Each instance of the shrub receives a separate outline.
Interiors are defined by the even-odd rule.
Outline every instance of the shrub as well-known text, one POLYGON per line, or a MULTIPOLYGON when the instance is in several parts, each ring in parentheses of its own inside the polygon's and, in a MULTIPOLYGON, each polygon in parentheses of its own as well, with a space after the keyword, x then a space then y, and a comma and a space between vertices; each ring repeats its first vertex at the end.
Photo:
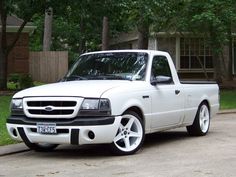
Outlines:
POLYGON ((26 74, 22 74, 19 79, 19 84, 21 89, 23 89, 28 88, 33 86, 33 81, 30 75, 26 74))
POLYGON ((10 74, 8 78, 8 83, 9 81, 8 87, 9 85, 10 89, 15 90, 15 89, 19 89, 19 82, 21 75, 17 73, 12 73, 14 74, 10 74))
POLYGON ((12 73, 14 74, 10 74, 8 78, 9 83, 10 82, 17 83, 18 82, 20 78, 20 74, 16 73, 12 73))

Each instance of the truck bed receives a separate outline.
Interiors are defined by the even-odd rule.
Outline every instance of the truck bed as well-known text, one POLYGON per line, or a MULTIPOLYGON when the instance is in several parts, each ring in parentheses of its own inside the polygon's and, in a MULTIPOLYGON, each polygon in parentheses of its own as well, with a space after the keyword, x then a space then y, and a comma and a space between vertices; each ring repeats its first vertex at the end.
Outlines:
POLYGON ((180 83, 183 84, 217 84, 217 82, 213 81, 202 81, 198 80, 200 81, 194 80, 196 81, 184 80, 180 80, 180 83))

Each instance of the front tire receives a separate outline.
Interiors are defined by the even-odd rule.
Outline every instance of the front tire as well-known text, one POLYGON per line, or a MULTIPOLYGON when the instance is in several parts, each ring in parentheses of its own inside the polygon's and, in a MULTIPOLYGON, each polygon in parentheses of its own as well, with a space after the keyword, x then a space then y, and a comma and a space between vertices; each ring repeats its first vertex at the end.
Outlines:
POLYGON ((201 103, 199 107, 194 121, 192 125, 186 127, 189 134, 195 136, 203 136, 207 134, 210 126, 210 113, 208 105, 204 102, 202 103, 201 103))
POLYGON ((118 131, 114 139, 112 145, 111 143, 111 148, 112 152, 118 155, 129 155, 133 154, 138 151, 141 147, 143 143, 145 135, 144 130, 143 122, 137 113, 136 113, 132 111, 126 111, 122 117, 118 131))

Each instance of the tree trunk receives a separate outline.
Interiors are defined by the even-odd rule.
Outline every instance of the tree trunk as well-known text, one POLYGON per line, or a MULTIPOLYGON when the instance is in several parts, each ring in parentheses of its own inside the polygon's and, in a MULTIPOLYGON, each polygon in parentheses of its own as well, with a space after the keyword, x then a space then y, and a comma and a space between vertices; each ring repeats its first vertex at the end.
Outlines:
POLYGON ((0 90, 6 90, 7 88, 7 57, 5 53, 1 50, 0 53, 0 59, 1 57, 0 62, 0 90))
POLYGON ((218 54, 213 54, 213 58, 214 72, 214 78, 217 82, 218 83, 222 83, 222 77, 221 68, 219 56, 218 54))
POLYGON ((52 28, 53 13, 53 9, 51 7, 45 10, 45 12, 44 30, 43 45, 43 51, 50 51, 51 42, 52 28))
POLYGON ((29 14, 20 26, 13 40, 11 41, 7 41, 7 33, 6 29, 7 27, 6 23, 7 19, 7 13, 6 8, 5 1, 1 0, 0 3, 0 12, 1 22, 0 41, 0 90, 5 90, 7 89, 7 85, 8 67, 8 56, 10 52, 14 47, 19 38, 21 33, 28 21, 32 18, 33 14, 29 14))
POLYGON ((103 19, 103 23, 102 38, 102 50, 108 50, 109 48, 109 26, 108 17, 104 16, 103 19))
POLYGON ((229 54, 229 58, 227 68, 228 72, 227 70, 227 79, 228 81, 232 81, 233 79, 232 75, 233 73, 232 69, 233 65, 232 58, 233 57, 232 52, 233 48, 232 50, 232 36, 231 32, 232 34, 231 27, 231 23, 228 28, 228 33, 227 31, 228 35, 228 44, 229 54))
POLYGON ((222 43, 220 43, 216 41, 217 37, 217 33, 216 35, 215 31, 213 27, 210 27, 210 37, 211 45, 213 60, 214 74, 214 78, 218 83, 222 83, 222 79, 223 79, 222 77, 224 74, 221 68, 221 64, 225 64, 222 62, 221 63, 220 54, 222 52, 223 48, 222 43))
POLYGON ((148 49, 149 33, 149 25, 143 23, 139 25, 138 28, 138 49, 148 49))
POLYGON ((1 10, 1 14, 2 29, 0 39, 1 40, 0 45, 0 89, 3 90, 7 89, 7 85, 8 67, 8 56, 10 52, 14 47, 19 38, 21 33, 24 28, 24 27, 31 17, 30 16, 28 17, 29 19, 25 21, 23 22, 18 30, 14 39, 9 45, 7 42, 7 37, 6 26, 6 22, 7 16, 2 12, 5 12, 1 10))
POLYGON ((0 4, 0 11, 1 21, 1 25, 0 48, 0 90, 6 90, 7 88, 7 52, 6 29, 6 22, 7 16, 4 7, 4 1, 1 1, 0 4))

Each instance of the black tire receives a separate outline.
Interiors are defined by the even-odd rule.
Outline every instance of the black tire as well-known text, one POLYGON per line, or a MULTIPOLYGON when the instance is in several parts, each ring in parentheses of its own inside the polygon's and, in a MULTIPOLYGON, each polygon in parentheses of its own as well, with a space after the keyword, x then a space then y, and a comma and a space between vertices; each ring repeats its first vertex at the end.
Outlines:
POLYGON ((141 147, 144 141, 145 135, 143 122, 138 114, 132 111, 128 111, 123 114, 120 124, 120 126, 114 139, 112 144, 111 145, 111 150, 114 154, 119 155, 129 155, 133 154, 138 151, 141 147))
POLYGON ((208 105, 206 102, 204 102, 199 105, 198 110, 193 123, 191 126, 188 126, 186 127, 189 134, 193 136, 203 136, 207 134, 209 130, 210 124, 210 113, 208 105))
POLYGON ((32 150, 34 150, 38 152, 49 152, 55 149, 58 145, 59 144, 55 144, 41 143, 35 143, 25 142, 26 146, 27 146, 32 150))

